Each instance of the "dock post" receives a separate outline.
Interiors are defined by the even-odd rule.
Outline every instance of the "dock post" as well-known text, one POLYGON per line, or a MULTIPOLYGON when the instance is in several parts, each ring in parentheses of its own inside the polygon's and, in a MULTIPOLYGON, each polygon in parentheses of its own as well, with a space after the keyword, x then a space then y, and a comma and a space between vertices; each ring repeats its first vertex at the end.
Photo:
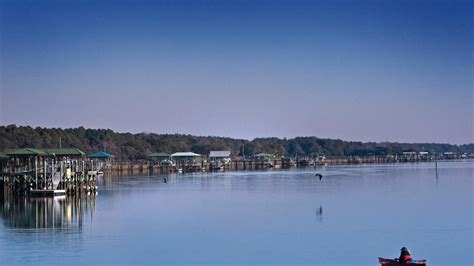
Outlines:
POLYGON ((35 156, 35 187, 37 190, 38 178, 37 163, 37 159, 35 156))

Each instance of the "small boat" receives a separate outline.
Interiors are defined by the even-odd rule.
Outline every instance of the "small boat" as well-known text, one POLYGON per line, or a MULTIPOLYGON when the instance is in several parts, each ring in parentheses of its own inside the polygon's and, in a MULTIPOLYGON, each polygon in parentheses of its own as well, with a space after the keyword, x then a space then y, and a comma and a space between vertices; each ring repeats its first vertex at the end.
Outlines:
POLYGON ((398 261, 398 259, 393 259, 379 258, 379 262, 381 266, 422 266, 427 266, 427 261, 425 260, 412 260, 411 262, 407 263, 403 263, 398 261))

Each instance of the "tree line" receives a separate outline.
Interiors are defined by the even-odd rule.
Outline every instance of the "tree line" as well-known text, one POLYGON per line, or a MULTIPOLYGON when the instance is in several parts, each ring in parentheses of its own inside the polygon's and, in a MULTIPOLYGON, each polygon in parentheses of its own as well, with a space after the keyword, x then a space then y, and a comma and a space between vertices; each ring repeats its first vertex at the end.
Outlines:
POLYGON ((113 154, 119 160, 137 160, 146 159, 147 155, 153 152, 161 152, 172 153, 180 151, 192 151, 206 156, 212 150, 230 150, 234 156, 250 156, 262 152, 285 156, 315 156, 319 155, 332 156, 361 156, 399 154, 405 151, 424 151, 441 153, 446 152, 461 152, 474 153, 474 144, 457 145, 430 143, 404 143, 384 142, 380 143, 372 142, 345 141, 338 139, 332 139, 312 137, 280 138, 258 138, 250 140, 211 136, 197 136, 180 134, 128 133, 120 133, 107 129, 87 129, 83 127, 64 129, 9 125, 0 127, 0 150, 11 148, 58 148, 61 140, 61 148, 72 147, 78 148, 88 153, 100 150, 113 154))

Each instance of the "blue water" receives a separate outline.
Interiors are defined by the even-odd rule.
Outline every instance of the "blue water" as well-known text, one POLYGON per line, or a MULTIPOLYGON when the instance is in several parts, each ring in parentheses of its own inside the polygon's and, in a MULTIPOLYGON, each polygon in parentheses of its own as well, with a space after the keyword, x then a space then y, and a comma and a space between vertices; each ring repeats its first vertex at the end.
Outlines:
POLYGON ((243 264, 304 263, 323 265, 377 265, 377 257, 397 258, 400 247, 407 246, 416 259, 427 259, 430 265, 474 265, 473 256, 473 161, 439 162, 437 172, 432 163, 380 165, 336 166, 315 169, 257 172, 208 173, 170 176, 165 184, 162 177, 134 177, 102 178, 98 195, 82 199, 14 200, 4 196, 0 218, 0 264, 84 264, 231 263, 243 264), (325 175, 321 181, 313 175, 317 171, 325 175))

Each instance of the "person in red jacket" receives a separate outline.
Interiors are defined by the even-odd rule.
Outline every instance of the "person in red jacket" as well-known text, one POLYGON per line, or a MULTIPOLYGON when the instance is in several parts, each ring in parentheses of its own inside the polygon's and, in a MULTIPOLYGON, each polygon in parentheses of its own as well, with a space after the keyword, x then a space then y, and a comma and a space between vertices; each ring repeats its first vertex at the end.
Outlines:
POLYGON ((399 262, 404 263, 408 263, 412 261, 412 258, 410 252, 406 247, 402 247, 400 251, 401 251, 400 257, 399 258, 399 262))

